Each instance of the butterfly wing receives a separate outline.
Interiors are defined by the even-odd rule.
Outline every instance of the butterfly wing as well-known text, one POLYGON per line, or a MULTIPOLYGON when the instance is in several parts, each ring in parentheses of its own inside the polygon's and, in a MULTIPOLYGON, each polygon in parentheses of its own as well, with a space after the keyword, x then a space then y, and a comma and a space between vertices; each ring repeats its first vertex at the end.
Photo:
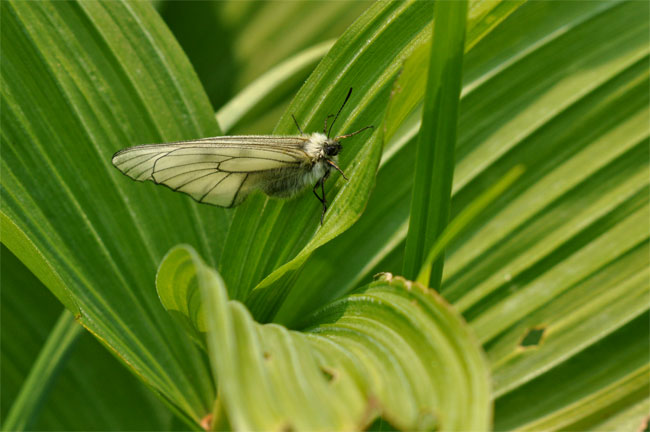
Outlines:
POLYGON ((121 172, 137 181, 150 181, 167 186, 173 190, 183 192, 200 202, 225 207, 232 207, 240 203, 252 190, 263 188, 264 183, 279 176, 299 176, 310 164, 309 156, 302 150, 308 138, 298 137, 258 136, 225 136, 164 144, 145 145, 132 147, 117 152, 113 157, 112 162, 121 172))

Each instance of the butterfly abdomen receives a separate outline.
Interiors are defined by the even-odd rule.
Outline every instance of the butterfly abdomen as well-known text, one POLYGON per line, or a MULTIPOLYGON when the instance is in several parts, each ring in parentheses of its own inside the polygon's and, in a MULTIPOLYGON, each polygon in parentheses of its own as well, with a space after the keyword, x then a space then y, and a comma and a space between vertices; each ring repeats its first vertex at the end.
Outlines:
POLYGON ((313 165, 304 165, 299 168, 281 169, 270 171, 263 173, 264 179, 260 181, 261 188, 264 193, 270 196, 282 198, 288 198, 297 194, 303 190, 308 186, 313 186, 317 180, 321 178, 327 168, 323 162, 317 162, 313 165))

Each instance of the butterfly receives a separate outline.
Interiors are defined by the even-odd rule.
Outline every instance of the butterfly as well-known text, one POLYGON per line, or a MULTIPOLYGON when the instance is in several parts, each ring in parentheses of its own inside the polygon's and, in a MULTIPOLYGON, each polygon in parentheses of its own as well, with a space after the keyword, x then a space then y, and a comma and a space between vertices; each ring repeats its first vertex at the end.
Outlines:
POLYGON ((293 119, 299 131, 300 136, 247 135, 233 136, 223 136, 159 144, 138 145, 121 150, 113 155, 112 162, 122 173, 137 181, 151 181, 189 195, 198 202, 224 207, 233 207, 239 205, 252 191, 259 190, 272 197, 290 198, 312 185, 314 194, 322 204, 321 225, 327 208, 324 185, 334 168, 347 180, 345 175, 338 165, 338 155, 342 149, 341 140, 351 137, 374 127, 370 125, 349 134, 330 137, 331 129, 351 95, 351 88, 336 115, 326 117, 323 132, 304 133, 293 115, 293 119), (327 123, 330 117, 335 117, 328 130, 327 123))

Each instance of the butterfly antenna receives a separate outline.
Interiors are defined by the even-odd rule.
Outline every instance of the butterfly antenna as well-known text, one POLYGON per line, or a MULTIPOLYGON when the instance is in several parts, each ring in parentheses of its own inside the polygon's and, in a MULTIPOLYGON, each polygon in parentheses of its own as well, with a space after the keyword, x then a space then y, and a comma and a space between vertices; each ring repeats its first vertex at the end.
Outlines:
POLYGON ((332 128, 338 117, 340 113, 346 104, 350 97, 352 92, 352 88, 350 88, 348 93, 342 105, 338 111, 334 119, 330 125, 330 127, 327 133, 327 137, 329 138, 332 128))
POLYGON ((305 135, 300 126, 298 122, 293 114, 291 114, 291 116, 293 119, 295 124, 299 131, 301 135, 305 135))

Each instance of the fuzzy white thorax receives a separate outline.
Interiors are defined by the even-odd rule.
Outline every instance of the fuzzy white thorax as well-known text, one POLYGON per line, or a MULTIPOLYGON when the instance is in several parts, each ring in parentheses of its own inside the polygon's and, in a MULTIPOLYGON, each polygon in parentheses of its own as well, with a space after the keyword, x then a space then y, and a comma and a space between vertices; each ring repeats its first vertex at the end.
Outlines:
POLYGON ((324 151, 324 147, 328 139, 323 133, 315 132, 311 134, 309 141, 307 141, 303 149, 312 160, 321 158, 325 157, 324 151))
MULTIPOLYGON (((314 132, 311 135, 309 140, 305 143, 304 150, 311 160, 312 162, 312 166, 310 170, 304 174, 302 180, 305 185, 313 185, 330 169, 330 165, 326 163, 325 146, 328 140, 328 137, 322 133, 314 132)), ((338 157, 336 155, 328 157, 336 163, 337 161, 338 157)))

